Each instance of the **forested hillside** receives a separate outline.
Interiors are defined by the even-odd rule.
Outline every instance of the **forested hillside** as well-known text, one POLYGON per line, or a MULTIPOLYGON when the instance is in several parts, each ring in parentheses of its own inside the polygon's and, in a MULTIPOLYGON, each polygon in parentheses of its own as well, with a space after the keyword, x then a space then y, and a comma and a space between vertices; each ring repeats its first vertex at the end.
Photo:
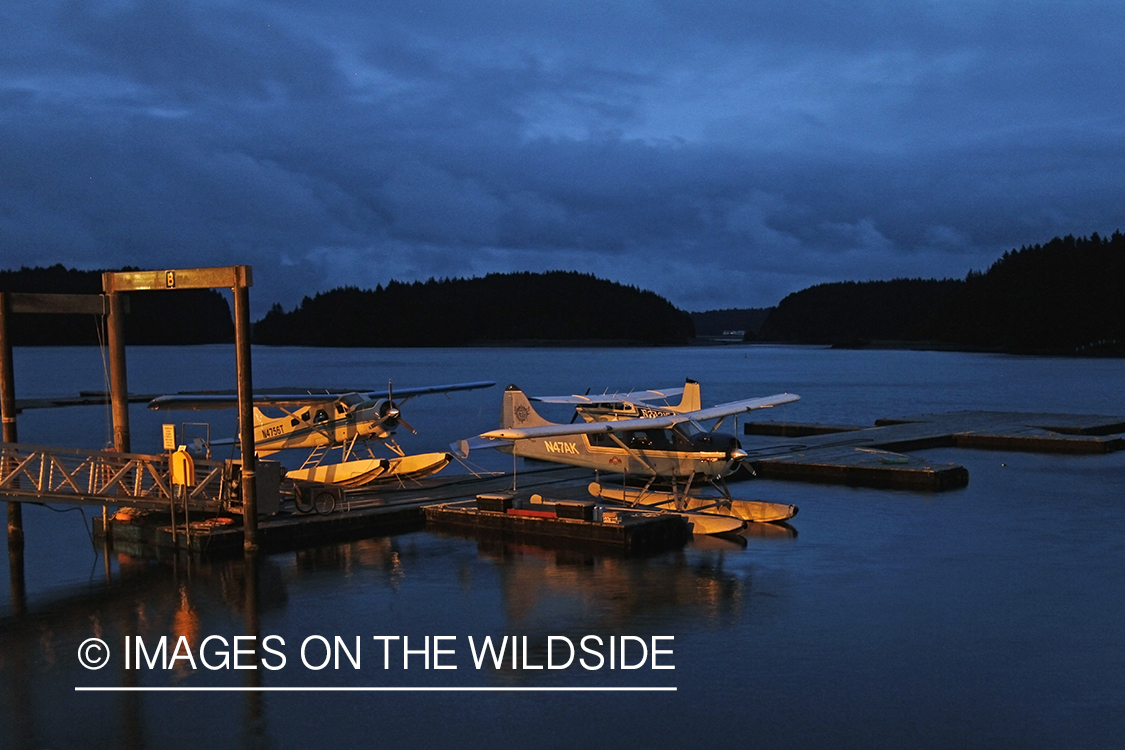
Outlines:
MULTIPOLYGON (((786 296, 776 308, 723 310, 687 314, 654 293, 573 272, 491 274, 482 278, 434 280, 410 283, 392 281, 371 291, 346 286, 308 297, 288 313, 277 303, 254 327, 254 343, 317 346, 452 346, 513 343, 599 342, 609 344, 683 345, 691 341, 698 327, 701 335, 717 335, 727 330, 747 330, 746 340, 787 341, 854 346, 871 344, 931 346, 1029 353, 1125 355, 1125 236, 1115 231, 1111 237, 1061 238, 1007 252, 984 272, 970 272, 965 279, 901 279, 889 281, 823 283, 786 296)), ((128 344, 195 344, 233 341, 233 325, 227 300, 215 290, 129 293, 130 314, 125 318, 128 344)), ((93 316, 29 315, 12 316, 12 338, 17 345, 98 344, 102 322, 93 316)), ((57 266, 0 272, 0 291, 99 294, 102 272, 72 270, 57 266)))
POLYGON ((687 344, 694 334, 690 317, 656 294, 573 272, 491 274, 481 278, 432 280, 425 282, 403 283, 392 281, 371 291, 346 286, 305 298, 297 308, 286 313, 278 304, 254 327, 255 343, 324 346, 447 346, 515 342, 599 341, 608 343, 687 344))
POLYGON ((970 272, 964 280, 903 279, 890 281, 828 283, 805 289, 784 298, 762 326, 762 340, 859 345, 872 341, 923 342, 952 346, 1014 352, 1121 354, 1125 337, 1125 236, 1116 231, 1111 237, 1064 238, 1007 252, 985 272, 970 272))

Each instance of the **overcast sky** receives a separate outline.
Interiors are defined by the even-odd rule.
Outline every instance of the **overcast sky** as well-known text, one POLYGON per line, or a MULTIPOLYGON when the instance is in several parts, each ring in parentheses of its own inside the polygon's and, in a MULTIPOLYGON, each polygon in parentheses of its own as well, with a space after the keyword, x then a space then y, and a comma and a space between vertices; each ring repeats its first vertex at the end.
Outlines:
POLYGON ((74 2, 4 2, 0 19, 0 267, 59 264, 80 268, 254 265, 254 315, 332 287, 521 270, 575 270, 657 291, 685 310, 765 306, 815 282, 905 277, 958 277, 987 267, 1005 250, 1067 234, 1110 233, 1125 223, 1125 2, 954 0, 819 1, 427 0, 186 0, 74 2))

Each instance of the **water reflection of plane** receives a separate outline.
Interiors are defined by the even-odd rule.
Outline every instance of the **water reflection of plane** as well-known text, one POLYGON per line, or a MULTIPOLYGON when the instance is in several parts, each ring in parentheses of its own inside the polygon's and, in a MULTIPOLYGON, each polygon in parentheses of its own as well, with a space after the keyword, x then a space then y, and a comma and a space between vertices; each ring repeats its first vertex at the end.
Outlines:
MULTIPOLYGON (((418 395, 456 392, 491 387, 494 381, 479 381, 444 385, 394 389, 389 385, 386 391, 285 394, 254 394, 253 399, 255 450, 260 457, 288 449, 309 449, 309 454, 301 467, 288 472, 287 476, 294 480, 357 486, 380 480, 421 478, 439 472, 452 459, 448 453, 433 453, 407 456, 394 439, 398 426, 415 433, 414 428, 402 418, 400 406, 418 395), (396 455, 392 458, 377 457, 368 445, 369 440, 384 444, 396 455), (324 462, 332 449, 340 450, 340 461, 324 462), (281 416, 268 416, 260 407, 279 409, 281 416), (355 454, 357 446, 366 451, 366 458, 355 454)), ((150 410, 231 408, 237 405, 236 396, 213 394, 178 394, 158 397, 149 403, 150 410)))
MULTIPOLYGON (((597 635, 607 642, 609 638, 629 633, 644 637, 683 632, 685 622, 695 629, 702 623, 720 624, 740 620, 749 601, 751 581, 747 574, 727 567, 727 551, 689 549, 654 557, 627 557, 623 555, 562 548, 552 550, 536 545, 486 538, 478 542, 478 557, 491 561, 496 568, 507 621, 503 635, 527 637, 530 663, 547 663, 547 635, 568 636, 577 644, 586 635, 597 635)), ((486 661, 488 670, 506 680, 534 679, 535 673, 511 668, 507 661, 498 669, 486 661)), ((743 557, 736 548, 731 553, 743 557)))

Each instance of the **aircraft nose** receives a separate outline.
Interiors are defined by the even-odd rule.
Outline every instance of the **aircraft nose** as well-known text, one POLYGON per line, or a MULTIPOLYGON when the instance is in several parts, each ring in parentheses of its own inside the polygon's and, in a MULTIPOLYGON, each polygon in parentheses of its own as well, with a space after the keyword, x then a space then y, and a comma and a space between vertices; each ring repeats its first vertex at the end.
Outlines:
POLYGON ((740 448, 734 448, 728 452, 729 457, 732 462, 738 462, 746 458, 748 454, 746 451, 740 448))
POLYGON ((379 413, 383 420, 383 424, 388 427, 392 427, 396 425, 400 417, 400 412, 396 403, 388 399, 379 405, 379 413))

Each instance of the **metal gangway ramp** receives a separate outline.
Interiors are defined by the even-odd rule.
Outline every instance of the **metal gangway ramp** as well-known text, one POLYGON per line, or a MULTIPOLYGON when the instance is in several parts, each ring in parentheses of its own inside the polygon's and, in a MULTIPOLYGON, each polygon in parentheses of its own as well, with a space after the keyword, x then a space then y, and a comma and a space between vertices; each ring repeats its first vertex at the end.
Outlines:
POLYGON ((170 462, 168 455, 148 455, 72 448, 39 446, 17 443, 0 443, 0 497, 6 501, 111 506, 157 509, 170 507, 174 500, 177 507, 212 512, 228 510, 232 499, 240 497, 232 477, 238 477, 237 462, 194 459, 194 484, 182 488, 172 483, 170 462))

